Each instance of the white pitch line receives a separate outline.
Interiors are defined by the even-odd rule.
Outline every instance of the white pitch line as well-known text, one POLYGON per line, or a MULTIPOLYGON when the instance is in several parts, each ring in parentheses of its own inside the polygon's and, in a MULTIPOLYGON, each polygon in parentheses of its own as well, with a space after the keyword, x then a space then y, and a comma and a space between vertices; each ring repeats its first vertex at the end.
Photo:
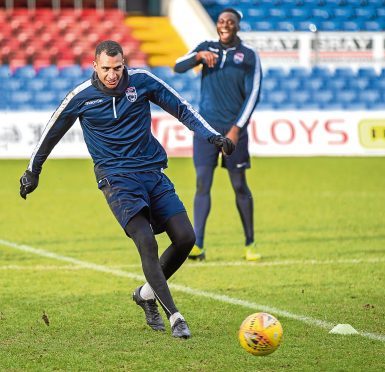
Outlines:
MULTIPOLYGON (((240 306, 258 311, 263 311, 271 313, 277 316, 280 316, 299 321, 309 325, 316 326, 330 331, 336 325, 333 323, 302 315, 295 314, 288 311, 235 298, 210 292, 193 289, 185 286, 171 283, 169 288, 195 296, 203 297, 225 303, 240 306)), ((128 278, 144 282, 144 276, 116 269, 109 268, 109 267, 88 262, 61 255, 48 251, 0 239, 0 245, 6 246, 12 248, 37 255, 71 263, 85 268, 100 272, 111 274, 116 276, 128 278)), ((358 331, 358 335, 370 339, 385 342, 385 335, 362 331, 358 331)))

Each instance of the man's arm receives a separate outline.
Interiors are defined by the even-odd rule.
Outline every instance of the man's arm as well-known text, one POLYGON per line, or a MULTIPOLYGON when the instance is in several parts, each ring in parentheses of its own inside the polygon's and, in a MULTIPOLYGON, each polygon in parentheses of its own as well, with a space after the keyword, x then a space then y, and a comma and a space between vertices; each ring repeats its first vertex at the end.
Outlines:
POLYGON ((150 100, 175 117, 187 127, 216 146, 224 151, 226 155, 230 155, 234 151, 235 147, 231 140, 224 137, 213 128, 204 119, 197 111, 170 86, 154 75, 148 72, 144 72, 149 76, 147 80, 150 91, 150 100))
POLYGON ((234 143, 237 143, 240 131, 248 124, 250 117, 256 106, 259 100, 261 86, 262 74, 260 61, 258 55, 254 51, 254 57, 247 69, 244 82, 245 86, 245 90, 246 94, 244 102, 232 128, 231 128, 227 134, 227 137, 231 138, 234 143))
POLYGON ((218 57, 218 55, 214 53, 207 50, 207 42, 202 42, 204 43, 199 44, 196 48, 189 52, 185 55, 177 59, 174 67, 174 71, 178 73, 183 73, 190 69, 191 69, 202 63, 206 63, 210 67, 214 66, 218 57))
POLYGON ((26 195, 34 191, 38 185, 39 179, 43 164, 55 146, 74 123, 77 117, 74 103, 67 97, 54 113, 46 126, 30 160, 28 167, 20 179, 20 194, 22 198, 26 199, 26 195))

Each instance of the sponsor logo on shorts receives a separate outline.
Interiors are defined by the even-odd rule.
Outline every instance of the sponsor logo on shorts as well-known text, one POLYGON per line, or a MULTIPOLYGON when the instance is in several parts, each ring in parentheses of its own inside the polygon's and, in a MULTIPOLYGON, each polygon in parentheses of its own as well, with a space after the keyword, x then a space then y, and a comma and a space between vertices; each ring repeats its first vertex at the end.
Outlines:
POLYGON ((236 167, 239 168, 244 168, 249 164, 246 162, 242 162, 244 163, 240 163, 236 164, 236 167))
POLYGON ((137 93, 135 87, 128 87, 125 91, 126 96, 129 102, 135 102, 137 99, 137 93))
POLYGON ((385 119, 364 119, 359 122, 359 139, 362 146, 366 148, 377 149, 385 149, 385 119))

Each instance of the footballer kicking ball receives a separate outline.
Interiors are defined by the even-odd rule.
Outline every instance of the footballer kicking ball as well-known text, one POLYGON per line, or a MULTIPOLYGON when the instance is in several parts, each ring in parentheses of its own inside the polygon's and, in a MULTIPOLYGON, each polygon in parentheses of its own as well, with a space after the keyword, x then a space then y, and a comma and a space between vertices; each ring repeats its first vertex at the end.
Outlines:
POLYGON ((241 324, 238 334, 239 341, 242 347, 248 352, 257 356, 262 356, 270 354, 278 348, 282 340, 283 334, 283 330, 281 324, 277 318, 267 313, 262 312, 258 313, 255 313, 247 317, 241 324))

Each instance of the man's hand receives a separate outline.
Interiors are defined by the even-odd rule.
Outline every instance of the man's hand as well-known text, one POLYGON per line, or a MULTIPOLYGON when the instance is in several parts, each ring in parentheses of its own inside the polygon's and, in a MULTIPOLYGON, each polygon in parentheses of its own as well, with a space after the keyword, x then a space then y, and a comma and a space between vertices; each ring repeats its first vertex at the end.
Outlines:
POLYGON ((226 137, 230 139, 235 145, 237 145, 239 138, 240 129, 238 126, 234 125, 233 125, 229 131, 227 132, 226 137))
POLYGON ((205 63, 209 68, 213 68, 214 67, 216 63, 218 58, 218 54, 214 53, 210 51, 199 51, 196 56, 196 60, 199 62, 205 63))
POLYGON ((220 135, 216 135, 218 136, 213 137, 210 142, 212 143, 218 148, 222 149, 223 153, 226 155, 231 155, 235 149, 235 146, 233 142, 228 138, 224 137, 220 135))
POLYGON ((39 175, 28 170, 26 170, 20 179, 20 196, 25 199, 26 199, 27 194, 28 194, 34 191, 38 185, 39 179, 39 175))

